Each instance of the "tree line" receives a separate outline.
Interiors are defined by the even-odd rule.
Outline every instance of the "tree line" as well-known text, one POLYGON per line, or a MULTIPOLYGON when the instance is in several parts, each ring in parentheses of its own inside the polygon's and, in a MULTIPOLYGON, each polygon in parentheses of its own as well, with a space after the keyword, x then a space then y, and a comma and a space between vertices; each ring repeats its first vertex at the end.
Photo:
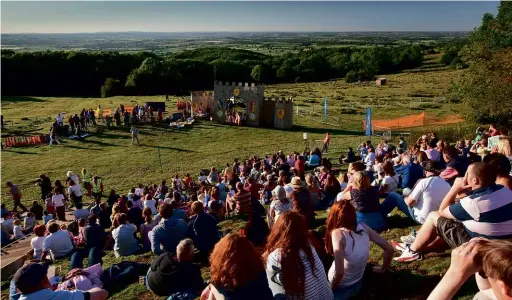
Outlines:
POLYGON ((202 48, 164 56, 143 52, 132 54, 113 52, 48 51, 30 52, 22 52, 3 50, 1 58, 3 95, 66 96, 79 96, 86 97, 124 95, 186 94, 192 90, 203 90, 212 89, 214 79, 224 81, 269 83, 303 82, 320 81, 335 78, 345 78, 347 82, 362 80, 372 80, 376 74, 385 74, 419 66, 423 61, 425 49, 418 45, 388 46, 333 48, 313 48, 293 53, 289 52, 278 56, 273 56, 245 50, 225 48, 202 48))

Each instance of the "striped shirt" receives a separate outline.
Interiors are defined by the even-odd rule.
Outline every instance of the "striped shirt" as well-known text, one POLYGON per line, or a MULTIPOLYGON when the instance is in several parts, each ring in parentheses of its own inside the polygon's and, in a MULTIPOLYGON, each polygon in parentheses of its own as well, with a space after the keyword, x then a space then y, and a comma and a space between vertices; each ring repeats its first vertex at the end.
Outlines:
POLYGON ((450 212, 457 220, 462 222, 466 230, 471 237, 485 237, 491 239, 507 239, 512 238, 512 191, 501 185, 494 185, 476 189, 468 196, 462 199, 449 207, 450 212))
POLYGON ((266 271, 269 284, 270 287, 274 296, 281 294, 285 294, 287 299, 327 300, 333 299, 333 294, 328 282, 327 277, 322 264, 314 248, 311 247, 313 253, 314 263, 314 275, 312 269, 306 254, 302 251, 300 253, 305 273, 305 290, 304 297, 299 297, 299 295, 290 295, 285 292, 282 282, 281 261, 280 249, 275 250, 269 254, 266 267, 266 271))
POLYGON ((235 212, 238 214, 242 213, 250 213, 252 212, 251 193, 247 191, 243 190, 234 195, 233 198, 236 204, 235 212))

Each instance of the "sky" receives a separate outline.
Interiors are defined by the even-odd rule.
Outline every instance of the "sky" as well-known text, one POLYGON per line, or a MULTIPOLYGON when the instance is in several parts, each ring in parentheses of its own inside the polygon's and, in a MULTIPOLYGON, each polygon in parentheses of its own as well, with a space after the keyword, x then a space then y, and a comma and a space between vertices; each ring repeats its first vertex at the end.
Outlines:
POLYGON ((496 14, 499 2, 492 1, 478 2, 444 2, 440 1, 424 2, 386 2, 382 1, 370 2, 322 2, 318 1, 304 2, 215 2, 211 1, 201 2, 184 1, 180 2, 139 2, 119 1, 79 2, 64 1, 44 2, 11 2, 1 1, 1 33, 64 33, 140 31, 145 32, 199 32, 222 31, 373 31, 469 31, 478 26, 485 12, 496 14))

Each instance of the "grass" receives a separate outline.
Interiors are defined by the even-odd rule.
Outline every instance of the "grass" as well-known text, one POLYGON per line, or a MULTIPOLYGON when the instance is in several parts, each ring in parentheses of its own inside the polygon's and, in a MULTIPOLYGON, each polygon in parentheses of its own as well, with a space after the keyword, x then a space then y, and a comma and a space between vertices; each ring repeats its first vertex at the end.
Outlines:
MULTIPOLYGON (((363 109, 368 106, 373 107, 374 119, 395 117, 419 113, 410 106, 418 99, 435 99, 439 107, 423 106, 423 111, 439 119, 460 112, 461 106, 440 101, 448 94, 451 80, 458 76, 461 71, 443 70, 386 75, 389 85, 380 87, 370 84, 347 84, 341 80, 302 84, 283 84, 266 87, 266 96, 294 96, 296 105, 311 110, 320 111, 323 97, 327 97, 329 102, 329 114, 339 117, 339 125, 333 126, 320 123, 316 118, 310 119, 294 117, 295 128, 286 131, 264 128, 234 127, 200 120, 190 128, 180 129, 171 129, 165 126, 141 126, 141 146, 132 145, 129 131, 123 127, 94 134, 83 141, 65 140, 61 145, 3 149, 1 165, 3 180, 11 180, 22 188, 24 204, 39 198, 39 191, 33 181, 43 172, 53 180, 64 179, 67 171, 79 172, 81 168, 87 168, 92 174, 101 176, 107 193, 112 188, 123 194, 138 183, 156 183, 177 173, 182 175, 188 172, 196 176, 200 169, 206 169, 212 166, 221 167, 237 158, 274 153, 280 149, 286 153, 304 150, 303 132, 309 132, 310 148, 317 146, 327 130, 334 133, 329 158, 336 158, 350 146, 356 146, 367 138, 361 134, 361 123, 364 118, 363 109)), ((46 132, 57 112, 75 113, 84 108, 95 108, 99 104, 108 109, 122 103, 126 105, 148 101, 163 100, 164 96, 138 97, 123 97, 103 99, 81 98, 3 97, 1 106, 8 129, 2 130, 2 137, 12 134, 30 134, 46 132)), ((446 253, 426 260, 402 265, 393 263, 390 271, 382 275, 368 275, 359 299, 425 299, 449 266, 449 257, 446 253)), ((389 219, 394 228, 381 234, 389 241, 398 238, 419 227, 407 222, 404 216, 398 213, 389 219)), ((137 282, 112 295, 111 299, 158 299, 137 282)), ((452 139, 467 133, 462 126, 450 126, 440 129, 452 139)), ((475 282, 468 282, 456 297, 467 300, 476 290, 475 282)), ((221 228, 236 231, 244 224, 244 220, 232 219, 221 223, 221 228)), ((379 248, 371 246, 370 264, 378 264, 382 254, 379 248)), ((151 254, 123 258, 127 260, 148 262, 155 257, 151 254)), ((110 251, 104 259, 106 267, 119 261, 110 251)), ((325 223, 327 212, 318 212, 317 218, 319 226, 325 223)), ((2 199, 10 209, 11 201, 3 189, 2 199)), ((417 134, 432 128, 416 128, 417 134)), ((167 105, 173 110, 176 97, 167 105)), ((205 279, 209 276, 208 268, 203 268, 205 279)), ((66 269, 68 262, 58 262, 66 269)))

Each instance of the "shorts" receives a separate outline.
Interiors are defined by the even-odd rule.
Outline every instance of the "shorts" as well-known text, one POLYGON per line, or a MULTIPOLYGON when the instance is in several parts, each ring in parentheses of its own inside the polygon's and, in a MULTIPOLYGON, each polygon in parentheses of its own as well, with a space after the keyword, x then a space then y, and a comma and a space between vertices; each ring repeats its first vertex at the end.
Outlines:
POLYGON ((456 248, 464 243, 471 241, 471 236, 467 232, 465 228, 462 223, 454 220, 442 217, 439 217, 437 222, 436 231, 437 235, 443 239, 452 249, 456 248))

